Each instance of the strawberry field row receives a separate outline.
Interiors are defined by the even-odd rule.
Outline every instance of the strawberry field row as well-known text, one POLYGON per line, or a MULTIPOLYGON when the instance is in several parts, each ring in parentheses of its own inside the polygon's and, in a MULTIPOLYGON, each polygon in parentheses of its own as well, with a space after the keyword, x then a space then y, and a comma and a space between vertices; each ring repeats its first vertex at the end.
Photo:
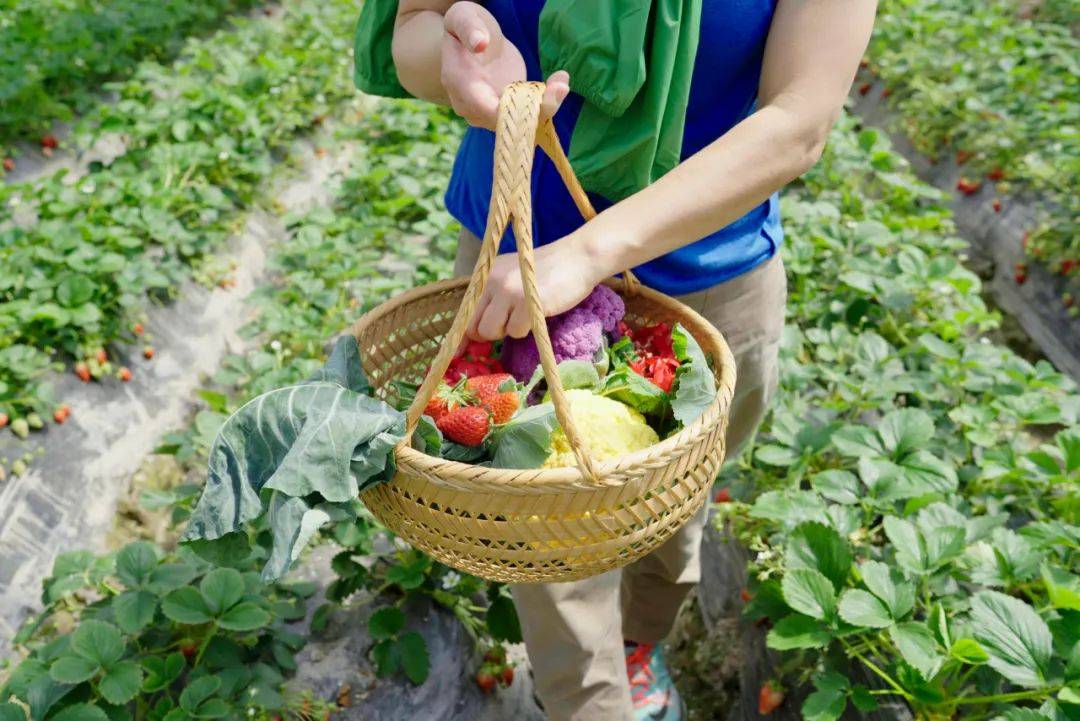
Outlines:
MULTIPOLYGON (((106 2, 87 0, 8 0, 0 24, 0 147, 20 137, 40 139, 57 120, 67 120, 97 104, 102 81, 131 73, 142 58, 168 59, 182 49, 185 36, 213 27, 226 15, 251 7, 253 0, 184 0, 179 2, 149 3, 138 0, 110 0, 106 2)), ((46 148, 54 142, 44 137, 46 148)))
POLYGON ((207 39, 190 41, 181 59, 170 66, 145 61, 130 79, 115 86, 119 100, 92 112, 79 127, 77 143, 86 148, 100 133, 120 134, 128 151, 108 165, 95 164, 76 182, 60 174, 37 182, 0 186, 0 422, 23 435, 56 405, 41 378, 64 362, 73 362, 81 378, 103 377, 115 370, 109 363, 110 344, 135 340, 145 302, 166 297, 239 227, 242 211, 260 200, 264 187, 291 138, 317 124, 335 105, 355 94, 350 81, 349 35, 356 9, 348 0, 286 2, 283 17, 239 20, 235 27, 207 39))
MULTIPOLYGON (((1080 183, 1080 148, 1076 128, 1080 120, 1080 107, 1075 100, 1080 89, 1080 42, 1065 19, 1067 3, 1052 4, 1033 19, 1018 16, 1017 4, 1009 0, 887 0, 883 3, 869 51, 869 69, 883 81, 889 104, 898 111, 905 133, 922 153, 937 160, 954 154, 964 173, 956 187, 963 194, 972 194, 985 184, 993 184, 1003 193, 1032 195, 1042 204, 1040 221, 1028 231, 1025 243, 1028 254, 1046 264, 1053 272, 1080 278, 1080 203, 1074 190, 1080 183)), ((870 92, 872 83, 861 85, 860 92, 870 92)))
POLYGON ((720 507, 753 556, 746 614, 771 626, 767 644, 784 654, 779 668, 787 683, 815 685, 802 710, 806 718, 832 721, 850 705, 867 712, 882 695, 904 700, 919 718, 1059 719, 1059 706, 1076 710, 1080 692, 1080 402, 1075 385, 1044 361, 1031 364, 985 338, 999 323, 979 298, 980 280, 955 259, 964 244, 955 238, 941 192, 915 181, 882 133, 860 129, 847 117, 833 135, 822 162, 783 200, 791 320, 782 351, 782 393, 762 436, 729 476, 733 501, 720 507), (859 668, 880 683, 876 689, 859 685, 851 669, 859 668))

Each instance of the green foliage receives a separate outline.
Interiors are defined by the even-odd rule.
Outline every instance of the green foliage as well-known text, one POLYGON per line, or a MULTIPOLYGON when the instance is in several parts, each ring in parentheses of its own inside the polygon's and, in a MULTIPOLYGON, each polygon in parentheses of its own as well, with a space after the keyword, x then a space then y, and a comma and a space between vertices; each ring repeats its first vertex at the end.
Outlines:
POLYGON ((290 623, 304 617, 304 599, 314 588, 261 584, 257 571, 216 568, 188 552, 169 553, 140 540, 102 557, 83 552, 60 555, 43 587, 43 610, 26 624, 14 640, 28 652, 0 684, 0 718, 23 721, 23 703, 33 718, 102 721, 109 718, 144 718, 167 719, 237 717, 245 715, 289 714, 292 701, 283 694, 283 682, 292 654, 303 645, 303 638, 287 629, 290 623), (70 634, 58 633, 59 629, 74 624, 70 634))
POLYGON ((88 359, 91 372, 101 378, 112 368, 93 359, 97 349, 135 340, 131 329, 149 300, 170 296, 240 225, 241 213, 262 200, 277 157, 295 135, 314 126, 332 108, 353 95, 347 55, 348 37, 357 10, 348 1, 289 0, 280 19, 238 20, 235 27, 204 40, 190 40, 182 58, 170 66, 144 61, 131 79, 116 85, 117 102, 101 106, 84 120, 77 135, 78 149, 85 149, 100 133, 118 133, 126 139, 127 151, 108 165, 96 164, 74 185, 60 173, 36 183, 0 185, 0 375, 0 410, 15 419, 34 411, 50 416, 54 406, 41 377, 60 362, 88 359))
POLYGON ((952 258, 958 246, 937 192, 914 181, 880 135, 842 120, 820 164, 784 200, 791 311, 781 353, 783 391, 762 435, 731 477, 736 490, 759 491, 749 508, 737 503, 721 505, 743 542, 759 552, 751 566, 753 579, 748 617, 772 619, 767 644, 788 655, 783 667, 816 687, 802 708, 805 719, 836 719, 850 704, 859 708, 882 695, 901 697, 923 718, 1024 718, 1076 706, 1080 677, 1077 599, 1080 528, 1079 398, 1075 385, 1042 362, 1032 365, 982 337, 997 325, 979 298, 979 281, 952 258), (879 688, 861 689, 849 675, 853 664, 874 678, 879 688))
POLYGON ((47 131, 55 120, 70 120, 75 113, 83 112, 100 100, 98 93, 104 80, 130 74, 142 58, 166 59, 180 52, 185 36, 216 26, 225 15, 251 7, 251 0, 192 0, 164 3, 146 3, 139 0, 110 0, 106 3, 83 0, 8 0, 3 7, 4 24, 0 26, 0 145, 47 131))
POLYGON ((935 159, 957 151, 968 158, 962 172, 975 179, 1001 171, 1005 191, 1034 191, 1045 203, 1039 223, 1027 239, 1026 250, 1054 270, 1080 277, 1080 199, 1074 189, 1080 185, 1080 147, 1075 129, 1080 118, 1078 64, 1080 45, 1075 32, 1077 24, 1076 3, 1036 3, 1044 9, 1036 19, 1019 18, 1017 4, 1009 0, 886 0, 882 4, 869 53, 872 69, 890 90, 889 102, 899 111, 904 131, 920 151, 935 159))

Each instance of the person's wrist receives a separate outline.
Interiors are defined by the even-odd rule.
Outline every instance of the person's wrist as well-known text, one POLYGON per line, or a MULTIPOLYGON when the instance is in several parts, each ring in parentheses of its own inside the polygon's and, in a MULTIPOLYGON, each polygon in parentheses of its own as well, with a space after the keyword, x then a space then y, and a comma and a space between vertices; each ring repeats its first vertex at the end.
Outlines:
POLYGON ((577 246, 578 252, 593 275, 596 284, 625 270, 632 264, 628 252, 634 245, 636 235, 632 229, 622 227, 610 213, 605 212, 580 227, 572 236, 577 246))

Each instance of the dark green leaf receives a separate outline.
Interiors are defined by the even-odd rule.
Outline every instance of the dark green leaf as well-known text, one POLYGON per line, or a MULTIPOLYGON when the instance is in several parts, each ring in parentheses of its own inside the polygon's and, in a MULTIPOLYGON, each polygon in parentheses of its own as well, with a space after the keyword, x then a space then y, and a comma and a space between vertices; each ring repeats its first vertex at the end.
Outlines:
POLYGON ((848 623, 858 627, 869 628, 886 628, 892 624, 893 620, 888 609, 883 602, 871 593, 857 589, 847 589, 841 596, 838 607, 838 611, 841 618, 848 623))
POLYGON ((157 606, 157 598, 150 592, 141 590, 125 591, 113 599, 112 604, 115 619, 118 626, 125 632, 129 634, 135 634, 150 624, 153 619, 157 606))
POLYGON ((929 681, 937 674, 945 660, 938 647, 932 634, 924 624, 913 622, 907 622, 890 628, 889 633, 904 660, 920 672, 923 678, 929 681))
POLYGON ((218 616, 240 601, 245 591, 244 583, 241 575, 237 570, 230 568, 219 568, 211 570, 201 581, 199 588, 207 608, 211 615, 218 616))
POLYGON ((657 386, 632 370, 627 366, 623 366, 606 376, 596 393, 623 403, 645 415, 661 415, 669 405, 669 396, 657 386))
POLYGON ((816 570, 829 579, 837 590, 842 588, 851 568, 852 558, 849 545, 835 530, 821 523, 815 522, 804 522, 795 528, 791 534, 787 544, 786 561, 789 568, 807 568, 816 570))
POLYGON ((158 559, 154 546, 146 541, 137 541, 124 546, 116 555, 116 567, 117 575, 124 584, 130 588, 138 587, 148 580, 149 575, 157 567, 158 559))
POLYGON ((50 676, 59 683, 70 684, 77 684, 87 680, 94 676, 101 668, 97 662, 76 655, 66 655, 58 658, 54 661, 49 670, 50 676))
POLYGON ((66 707, 51 717, 49 721, 109 721, 108 717, 102 709, 95 705, 87 703, 79 703, 66 707))
POLYGON ((429 673, 430 663, 426 642, 417 632, 409 632, 399 637, 396 642, 398 653, 402 667, 409 679, 415 684, 421 684, 426 680, 429 673))
POLYGON ((200 705, 214 694, 221 687, 221 680, 215 675, 201 677, 189 683, 181 693, 179 699, 179 706, 188 713, 194 715, 200 705))
POLYGON ((16 704, 8 702, 0 702, 0 721, 27 721, 27 718, 22 708, 16 704))
POLYGON ((903 579, 902 575, 885 564, 875 561, 868 561, 860 566, 860 573, 864 583, 873 594, 884 603, 892 618, 896 620, 901 620, 913 609, 915 601, 915 587, 903 579))
POLYGON ((218 620, 218 625, 225 629, 235 631, 249 631, 264 627, 270 623, 272 619, 269 613, 251 602, 244 601, 230 608, 218 620))
POLYGON ((125 645, 120 632, 115 626, 104 622, 92 619, 88 619, 81 622, 79 626, 73 633, 71 639, 71 649, 77 654, 106 668, 118 661, 124 653, 125 645))
POLYGON ((516 609, 511 599, 500 594, 492 600, 486 612, 486 618, 488 629, 493 639, 497 641, 504 641, 510 643, 521 643, 523 639, 516 609))
POLYGON ((101 694, 109 703, 117 705, 123 704, 135 697, 139 690, 143 677, 142 670, 134 661, 121 661, 108 669, 105 674, 98 682, 98 689, 101 694))
POLYGON ((400 609, 394 606, 388 606, 377 609, 369 618, 368 625, 369 634, 376 640, 383 640, 395 636, 403 629, 405 621, 405 615, 400 609))
POLYGON ((818 571, 810 569, 795 569, 788 572, 782 580, 782 588, 785 601, 794 610, 818 620, 827 620, 833 617, 836 611, 836 595, 831 581, 818 571))
POLYGON ((551 434, 557 426, 553 405, 548 402, 520 410, 507 424, 495 430, 492 439, 493 452, 492 459, 492 466, 498 468, 536 468, 542 465, 550 453, 551 445, 551 434))
POLYGON ((779 650, 786 650, 810 648, 825 648, 831 642, 831 635, 819 622, 809 617, 799 614, 791 614, 780 619, 769 632, 767 636, 767 647, 779 650))
POLYGON ((212 615, 203 598, 202 594, 194 587, 187 586, 176 589, 162 599, 161 608, 163 613, 170 619, 178 623, 193 625, 205 623, 212 620, 212 615))

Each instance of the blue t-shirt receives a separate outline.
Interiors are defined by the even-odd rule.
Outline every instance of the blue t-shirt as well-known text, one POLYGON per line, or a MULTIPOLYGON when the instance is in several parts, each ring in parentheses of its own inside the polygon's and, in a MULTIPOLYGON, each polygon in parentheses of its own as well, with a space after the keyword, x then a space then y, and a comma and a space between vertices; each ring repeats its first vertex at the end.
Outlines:
MULTIPOLYGON (((700 39, 692 78, 682 148, 684 159, 710 144, 754 110, 761 71, 764 45, 777 0, 703 0, 700 39)), ((748 271, 776 254, 782 235, 776 194, 720 231, 633 269, 642 282, 663 292, 678 295, 705 289, 748 271)), ((458 151, 446 197, 447 208, 468 230, 482 238, 491 194, 494 135, 489 130, 469 128, 458 151)), ((553 242, 575 230, 583 221, 549 158, 537 151, 532 178, 534 238, 537 245, 553 242)), ((544 0, 487 0, 482 4, 494 15, 507 38, 523 53, 529 80, 542 80, 538 43, 538 22, 544 0)), ((582 105, 582 97, 572 92, 553 119, 564 148, 568 148, 570 137, 582 105)), ((612 205, 609 199, 589 194, 598 212, 612 205)), ((515 248, 511 231, 506 234, 499 252, 513 252, 515 248)))

